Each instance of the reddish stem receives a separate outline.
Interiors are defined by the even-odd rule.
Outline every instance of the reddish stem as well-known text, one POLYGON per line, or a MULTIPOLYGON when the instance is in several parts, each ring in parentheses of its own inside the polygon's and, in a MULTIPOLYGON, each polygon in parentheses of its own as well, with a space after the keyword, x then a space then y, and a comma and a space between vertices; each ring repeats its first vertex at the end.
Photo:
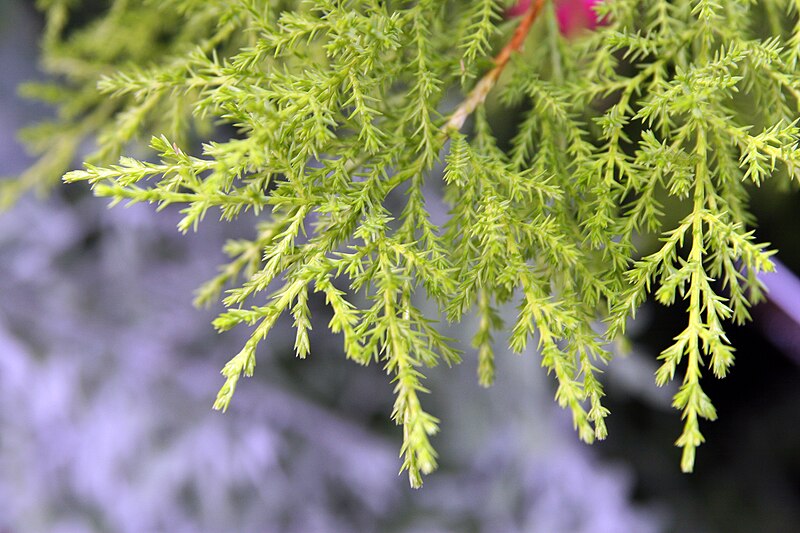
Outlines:
POLYGON ((539 15, 546 0, 534 0, 529 5, 511 39, 497 55, 493 61, 495 66, 483 76, 463 102, 459 106, 451 116, 445 127, 445 131, 455 130, 459 131, 468 117, 478 106, 484 102, 489 93, 496 83, 509 61, 513 53, 521 49, 533 23, 539 15))

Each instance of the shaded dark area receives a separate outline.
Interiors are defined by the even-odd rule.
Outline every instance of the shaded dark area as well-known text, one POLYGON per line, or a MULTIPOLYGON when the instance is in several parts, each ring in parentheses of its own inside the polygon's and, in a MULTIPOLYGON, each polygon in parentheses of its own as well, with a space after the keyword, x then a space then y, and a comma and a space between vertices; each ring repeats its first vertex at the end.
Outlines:
MULTIPOLYGON (((668 447, 680 434, 681 426, 676 411, 656 410, 609 387, 608 405, 613 413, 609 422, 610 439, 599 447, 603 455, 629 461, 637 473, 636 497, 641 501, 669 501, 674 506, 669 531, 682 532, 793 532, 800 517, 800 420, 797 408, 800 403, 800 369, 796 362, 777 350, 756 324, 733 329, 730 337, 737 350, 736 364, 729 376, 722 380, 707 377, 702 384, 717 408, 718 420, 701 424, 707 442, 699 449, 694 474, 683 474, 679 471, 680 449, 668 447)), ((650 327, 643 342, 654 353, 666 344, 685 319, 680 313, 659 310, 658 327, 650 327)), ((765 315, 758 312, 756 321, 765 315)))
MULTIPOLYGON (((630 461, 637 473, 636 497, 641 501, 670 501, 674 507, 669 532, 762 532, 789 533, 795 531, 800 520, 800 333, 800 325, 774 304, 767 302, 753 308, 753 322, 728 329, 729 337, 736 350, 736 364, 725 379, 704 378, 703 386, 717 408, 718 420, 700 425, 707 442, 699 449, 694 474, 681 474, 677 467, 681 451, 676 448, 665 454, 666 446, 680 435, 681 425, 676 411, 655 410, 609 386, 610 430, 612 438, 599 447, 603 455, 630 461)), ((758 236, 779 251, 777 256, 789 271, 800 272, 800 242, 796 237, 800 231, 796 215, 798 192, 772 191, 768 186, 754 194, 753 206, 759 221, 758 236)), ((666 308, 653 303, 651 318, 636 339, 652 354, 658 354, 685 325, 686 318, 680 306, 666 308)), ((792 290, 781 285, 767 283, 772 292, 792 290)), ((800 299, 800 294, 790 293, 790 298, 800 299)))

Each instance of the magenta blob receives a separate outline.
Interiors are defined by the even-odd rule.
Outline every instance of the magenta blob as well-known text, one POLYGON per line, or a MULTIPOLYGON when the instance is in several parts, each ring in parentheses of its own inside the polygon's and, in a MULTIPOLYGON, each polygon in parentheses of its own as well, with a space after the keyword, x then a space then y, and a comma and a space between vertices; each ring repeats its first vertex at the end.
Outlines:
MULTIPOLYGON (((597 16, 593 9, 594 5, 601 0, 556 0, 556 15, 561 33, 568 37, 583 29, 592 29, 596 27, 598 23, 597 16)), ((530 6, 531 0, 521 0, 506 12, 507 17, 512 17, 521 16, 530 6)))

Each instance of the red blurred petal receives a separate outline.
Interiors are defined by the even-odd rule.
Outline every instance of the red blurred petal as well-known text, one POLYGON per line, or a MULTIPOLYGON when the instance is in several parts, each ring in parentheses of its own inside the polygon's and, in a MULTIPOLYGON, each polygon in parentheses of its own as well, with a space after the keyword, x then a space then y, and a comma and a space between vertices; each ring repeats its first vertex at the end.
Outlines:
MULTIPOLYGON (((556 12, 560 30, 564 35, 569 36, 583 29, 592 29, 596 27, 598 23, 597 17, 592 8, 599 0, 558 0, 556 12)), ((506 12, 506 17, 514 17, 522 15, 530 7, 531 0, 520 0, 506 12)))

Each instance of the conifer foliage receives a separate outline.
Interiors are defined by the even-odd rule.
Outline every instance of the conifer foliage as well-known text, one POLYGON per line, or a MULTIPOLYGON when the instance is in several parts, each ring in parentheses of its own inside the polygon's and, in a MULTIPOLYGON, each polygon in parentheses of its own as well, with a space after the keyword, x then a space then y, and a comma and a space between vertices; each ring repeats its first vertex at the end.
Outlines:
POLYGON ((81 27, 69 23, 78 1, 39 0, 48 18, 43 65, 62 79, 58 85, 30 85, 24 90, 61 106, 57 123, 33 128, 27 136, 44 154, 36 167, 1 192, 6 204, 25 189, 46 185, 47 176, 68 165, 84 138, 96 139, 97 150, 83 169, 66 173, 65 182, 88 182, 95 194, 113 201, 181 205, 180 231, 196 230, 207 213, 228 221, 248 211, 259 216, 250 239, 231 241, 225 249, 231 260, 196 294, 198 306, 222 299, 227 309, 213 324, 220 332, 242 325, 252 328, 248 342, 222 369, 225 381, 213 407, 227 410, 240 379, 255 372, 257 350, 283 313, 294 319, 297 357, 310 356, 310 295, 319 292, 330 308, 329 328, 340 336, 346 357, 360 364, 382 364, 395 390, 392 418, 402 429, 402 464, 415 488, 437 465, 432 439, 439 421, 424 408, 425 368, 460 362, 462 352, 440 332, 442 322, 457 322, 474 313, 479 325, 474 337, 480 385, 493 383, 495 338, 520 353, 533 343, 557 384, 556 401, 571 412, 579 437, 587 442, 606 437, 601 368, 609 362, 631 318, 648 298, 686 309, 686 326, 662 352, 655 382, 681 381, 673 404, 684 420, 682 470, 691 472, 701 437, 700 419, 714 420, 716 411, 700 384, 706 374, 724 378, 735 360, 724 326, 749 319, 748 307, 764 297, 757 273, 772 270, 768 246, 755 240, 747 191, 771 178, 791 185, 800 170, 797 120, 800 115, 800 26, 797 0, 607 0, 594 4, 600 26, 568 38, 560 34, 555 5, 550 0, 533 0, 519 17, 506 16, 513 3, 500 0, 112 0, 107 10, 81 27), (430 188, 441 187, 450 208, 446 224, 435 224, 426 205, 430 188), (136 139, 150 136, 154 157, 127 158, 136 139), (497 138, 498 117, 514 117, 512 139, 497 138), (511 305, 518 309, 513 323, 503 324, 498 308, 511 305))

